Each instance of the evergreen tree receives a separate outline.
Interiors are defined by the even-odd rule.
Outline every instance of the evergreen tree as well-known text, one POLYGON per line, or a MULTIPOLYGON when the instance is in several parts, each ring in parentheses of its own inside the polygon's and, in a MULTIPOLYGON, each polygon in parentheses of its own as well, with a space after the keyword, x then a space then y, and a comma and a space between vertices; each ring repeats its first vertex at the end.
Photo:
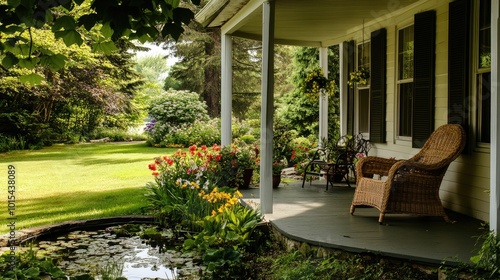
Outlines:
MULTIPOLYGON (((319 67, 319 48, 301 47, 295 49, 293 64, 293 71, 290 78, 293 85, 293 90, 283 95, 276 117, 289 128, 297 130, 300 136, 311 137, 317 140, 319 129, 319 106, 318 101, 310 98, 303 90, 303 82, 309 72, 313 69, 319 67)), ((339 94, 337 89, 334 96, 329 98, 328 123, 329 121, 329 139, 337 139, 340 125, 339 120, 339 94)), ((328 51, 329 78, 333 78, 338 86, 339 79, 339 63, 338 46, 331 46, 328 51)))

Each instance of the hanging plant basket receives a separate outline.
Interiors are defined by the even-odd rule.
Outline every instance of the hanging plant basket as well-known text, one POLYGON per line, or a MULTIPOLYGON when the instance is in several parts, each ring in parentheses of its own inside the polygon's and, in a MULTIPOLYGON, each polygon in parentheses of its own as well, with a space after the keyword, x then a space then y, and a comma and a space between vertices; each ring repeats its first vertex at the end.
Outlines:
POLYGON ((350 77, 348 81, 348 85, 351 87, 353 87, 355 85, 362 86, 367 85, 370 75, 369 71, 363 68, 359 69, 361 70, 357 70, 350 73, 350 77))
POLYGON ((325 77, 321 68, 315 68, 307 75, 304 81, 303 92, 304 90, 305 94, 313 100, 316 101, 319 99, 320 94, 327 94, 333 97, 335 89, 335 84, 334 80, 328 79, 325 77))

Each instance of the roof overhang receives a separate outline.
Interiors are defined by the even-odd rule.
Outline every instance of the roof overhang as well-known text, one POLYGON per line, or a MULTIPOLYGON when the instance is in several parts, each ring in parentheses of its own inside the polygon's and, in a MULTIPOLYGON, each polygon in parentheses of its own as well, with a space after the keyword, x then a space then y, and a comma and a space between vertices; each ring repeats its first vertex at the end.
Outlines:
MULTIPOLYGON (((379 23, 382 28, 391 22, 395 16, 408 9, 417 6, 426 0, 400 0, 396 1, 378 0, 275 0, 275 43, 293 45, 324 47, 340 43, 351 33, 362 28, 363 24, 372 25, 379 23)), ((262 36, 262 4, 267 1, 261 0, 212 0, 196 15, 195 20, 206 27, 221 27, 223 33, 250 39, 261 40, 262 36)))

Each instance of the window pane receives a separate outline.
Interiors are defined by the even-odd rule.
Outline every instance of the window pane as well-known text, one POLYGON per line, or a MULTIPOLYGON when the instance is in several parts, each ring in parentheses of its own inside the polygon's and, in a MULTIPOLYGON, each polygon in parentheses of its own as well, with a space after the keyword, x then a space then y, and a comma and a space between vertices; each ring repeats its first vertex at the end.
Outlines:
POLYGON ((411 127, 412 129, 412 110, 413 88, 413 83, 404 83, 399 85, 399 131, 398 135, 403 136, 412 137, 411 127))
POLYGON ((413 41, 414 43, 413 25, 408 27, 400 30, 398 38, 398 79, 400 80, 413 78, 413 41))
POLYGON ((369 89, 360 89, 358 92, 359 112, 358 114, 359 120, 358 124, 360 133, 369 133, 369 109, 370 93, 369 89))
POLYGON ((478 126, 479 124, 478 133, 479 142, 486 143, 490 143, 490 135, 491 105, 491 73, 484 73, 478 75, 478 103, 479 107, 478 114, 478 126))
POLYGON ((489 68, 491 65, 491 0, 482 0, 480 3, 479 26, 479 40, 478 44, 479 44, 478 48, 479 52, 479 68, 489 68))
MULTIPOLYGON (((366 71, 370 71, 370 42, 364 42, 366 43, 359 44, 358 47, 358 60, 357 64, 358 70, 364 69, 366 71)), ((358 86, 362 86, 365 87, 369 86, 370 82, 370 78, 366 79, 366 84, 358 84, 358 86)))

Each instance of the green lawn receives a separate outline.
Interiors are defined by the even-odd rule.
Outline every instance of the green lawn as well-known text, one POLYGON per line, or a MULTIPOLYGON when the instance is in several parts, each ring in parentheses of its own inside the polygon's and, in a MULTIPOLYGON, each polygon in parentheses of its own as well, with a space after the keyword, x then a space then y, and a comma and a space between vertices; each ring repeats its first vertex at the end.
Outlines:
POLYGON ((15 206, 16 228, 18 229, 73 220, 135 214, 142 214, 141 210, 146 204, 144 197, 145 191, 145 184, 153 180, 151 173, 147 166, 155 157, 173 152, 176 149, 162 149, 149 147, 143 143, 100 143, 96 144, 57 145, 34 151, 16 151, 0 155, 0 184, 3 188, 1 198, 0 218, 6 224, 0 228, 0 234, 8 233, 7 221, 9 214, 7 206, 8 192, 8 165, 15 165, 16 179, 15 187, 16 195, 15 206))

